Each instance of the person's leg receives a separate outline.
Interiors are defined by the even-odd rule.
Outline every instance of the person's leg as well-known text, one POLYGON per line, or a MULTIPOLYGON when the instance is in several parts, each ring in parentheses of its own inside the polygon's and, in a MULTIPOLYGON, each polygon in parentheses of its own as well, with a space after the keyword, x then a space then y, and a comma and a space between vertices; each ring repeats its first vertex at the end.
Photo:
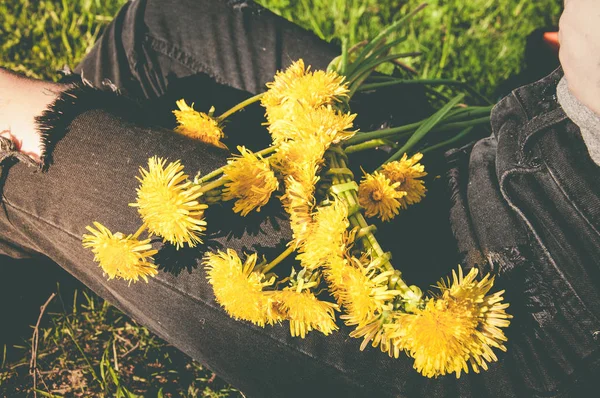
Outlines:
MULTIPOLYGON (((136 210, 127 204, 135 201, 138 167, 145 165, 148 157, 154 155, 181 160, 189 174, 208 172, 226 162, 227 152, 200 144, 169 130, 143 125, 143 118, 136 118, 137 109, 113 94, 86 89, 65 94, 56 121, 67 127, 67 134, 57 142, 53 152, 54 162, 46 173, 35 173, 21 162, 6 170, 0 217, 0 231, 26 250, 48 256, 101 296, 184 352, 203 363, 251 397, 343 397, 456 396, 474 397, 531 396, 566 392, 578 381, 592 383, 590 372, 598 367, 599 357, 591 356, 584 362, 575 358, 572 363, 578 368, 577 379, 555 368, 556 361, 526 319, 511 331, 507 353, 498 353, 499 362, 490 364, 490 370, 481 374, 464 375, 457 381, 454 376, 426 379, 412 369, 412 360, 403 355, 393 360, 375 349, 359 350, 360 341, 348 337, 350 329, 340 324, 340 331, 326 337, 317 332, 310 333, 306 339, 292 338, 286 326, 260 328, 231 318, 217 305, 200 260, 204 252, 219 247, 229 247, 241 252, 273 253, 284 246, 289 233, 286 223, 267 211, 261 212, 262 222, 254 234, 229 235, 217 206, 207 211, 209 226, 206 246, 193 250, 176 251, 168 247, 161 247, 156 259, 162 271, 147 283, 139 282, 131 285, 119 280, 108 281, 93 259, 92 253, 80 245, 85 226, 99 220, 114 232, 133 233, 141 223, 136 210), (555 376, 559 377, 549 392, 545 382, 555 376), (85 104, 94 106, 89 110, 82 109, 85 104)), ((549 335, 550 331, 545 335, 551 348, 556 346, 559 335, 549 335)), ((238 218, 238 225, 247 225, 248 221, 238 218)), ((571 363, 562 357, 565 369, 571 363)))
MULTIPOLYGON (((313 332, 306 340, 292 338, 287 327, 280 326, 263 329, 231 319, 216 303, 199 261, 207 247, 176 252, 165 246, 157 256, 163 270, 147 283, 128 284, 122 281, 107 281, 90 251, 82 247, 81 240, 86 225, 98 220, 113 231, 132 233, 141 223, 136 210, 127 204, 135 201, 138 168, 145 165, 149 156, 156 155, 172 160, 181 159, 189 175, 199 171, 203 174, 225 163, 228 153, 196 142, 167 130, 126 122, 136 111, 131 108, 120 109, 120 115, 101 109, 112 105, 97 102, 98 109, 83 112, 68 124, 68 132, 56 145, 53 152, 54 161, 46 173, 35 173, 21 162, 5 170, 0 227, 2 233, 25 250, 48 256, 101 296, 189 355, 207 365, 217 373, 250 396, 259 397, 302 396, 358 396, 369 395, 384 396, 378 389, 394 391, 393 380, 379 380, 378 372, 386 368, 394 368, 393 373, 413 375, 410 360, 392 361, 373 349, 360 354, 357 340, 347 340, 348 330, 328 338, 313 332), (190 272, 178 272, 177 266, 164 261, 176 261, 190 272)), ((244 234, 238 238, 228 236, 227 231, 214 233, 216 243, 211 242, 213 234, 206 238, 208 248, 229 247, 237 249, 239 253, 257 251, 264 253, 275 247, 282 248, 290 234, 285 222, 262 212, 265 216, 258 234, 244 234)), ((208 212, 208 220, 213 232, 223 227, 222 215, 208 212)), ((88 102, 84 97, 95 93, 76 93, 79 103, 88 102)), ((62 111, 67 118, 70 111, 63 106, 62 111)))
POLYGON ((331 60, 340 53, 335 47, 251 1, 191 0, 135 0, 126 4, 106 30, 93 49, 74 70, 99 88, 110 83, 132 95, 152 98, 164 95, 172 82, 178 79, 201 74, 207 75, 219 83, 254 94, 265 90, 265 83, 271 81, 276 72, 286 67, 298 58, 303 58, 307 64, 317 69, 324 69, 331 60))
MULTIPOLYGON (((87 112, 68 125, 69 131, 57 144, 53 153, 54 163, 47 172, 34 174, 21 163, 7 170, 3 202, 6 210, 0 219, 3 233, 25 249, 46 255, 62 266, 97 293, 189 355, 204 363, 250 396, 262 397, 299 396, 393 396, 406 387, 404 382, 398 383, 398 378, 421 378, 411 370, 410 360, 392 361, 376 350, 358 351, 359 341, 347 338, 348 329, 327 338, 314 332, 305 340, 290 338, 288 327, 260 328, 229 318, 217 305, 199 263, 203 251, 184 251, 170 254, 166 248, 157 257, 175 258, 192 272, 163 272, 147 284, 139 283, 131 286, 117 281, 108 282, 92 258, 92 254, 81 246, 81 237, 87 225, 98 219, 114 231, 133 232, 139 222, 135 210, 126 205, 135 199, 137 169, 153 154, 183 161, 192 175, 199 169, 204 173, 224 163, 227 153, 207 148, 168 131, 123 123, 123 118, 132 117, 128 109, 122 109, 119 116, 99 110, 87 112)), ((279 221, 277 229, 269 222, 263 222, 261 234, 232 240, 220 239, 222 245, 248 251, 266 251, 285 242, 287 227, 279 221)), ((298 37, 294 42, 305 47, 304 54, 280 51, 279 66, 275 60, 264 81, 270 80, 277 69, 302 56, 310 63, 322 69, 329 60, 329 55, 320 64, 306 57, 317 53, 318 46, 298 37)), ((279 28, 272 28, 280 40, 288 36, 279 28)), ((272 22, 272 26, 278 24, 304 32, 284 22, 272 22)), ((274 47, 287 48, 282 42, 272 41, 274 47)), ((230 12, 245 12, 243 7, 235 7, 230 12)), ((161 261, 163 268, 173 268, 172 264, 161 261)), ((117 72, 108 78, 117 82, 117 72)))

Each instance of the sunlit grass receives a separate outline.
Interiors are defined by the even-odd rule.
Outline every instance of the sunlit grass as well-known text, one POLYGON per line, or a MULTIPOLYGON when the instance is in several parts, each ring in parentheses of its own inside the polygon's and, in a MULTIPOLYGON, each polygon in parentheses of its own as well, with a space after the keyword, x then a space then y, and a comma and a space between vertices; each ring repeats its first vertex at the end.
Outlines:
MULTIPOLYGON (((556 26, 560 15, 562 1, 552 0, 428 0, 428 5, 409 25, 396 33, 398 38, 405 36, 406 40, 395 49, 397 53, 417 51, 423 52, 421 56, 407 61, 418 70, 421 77, 430 79, 447 78, 465 81, 483 94, 490 96, 501 83, 522 70, 526 39, 535 29, 556 26)), ((338 40, 344 36, 348 36, 350 45, 376 35, 382 27, 399 18, 425 1, 421 0, 329 0, 311 1, 307 0, 257 0, 262 4, 290 20, 314 32, 326 40, 338 40)))
POLYGON ((7 397, 27 396, 32 393, 35 378, 38 396, 105 397, 199 397, 214 398, 241 397, 239 393, 217 378, 213 373, 163 341, 104 301, 84 290, 83 293, 75 291, 75 296, 67 301, 74 303, 67 307, 60 294, 52 299, 44 315, 45 321, 39 329, 37 349, 32 346, 31 335, 21 345, 13 348, 21 353, 21 358, 8 363, 0 360, 0 396, 7 397), (37 362, 34 376, 30 369, 32 354, 37 362))

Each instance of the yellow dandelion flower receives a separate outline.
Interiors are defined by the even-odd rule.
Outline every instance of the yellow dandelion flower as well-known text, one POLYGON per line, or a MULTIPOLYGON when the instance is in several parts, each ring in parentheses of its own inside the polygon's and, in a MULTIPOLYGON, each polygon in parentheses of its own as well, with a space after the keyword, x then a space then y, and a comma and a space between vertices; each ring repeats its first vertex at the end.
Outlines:
POLYGON ((426 377, 435 377, 455 372, 459 373, 463 370, 467 371, 467 365, 469 354, 467 341, 472 338, 472 334, 476 327, 477 321, 469 312, 451 302, 444 300, 430 299, 423 310, 419 310, 414 314, 403 314, 398 317, 398 323, 402 328, 397 332, 401 346, 415 359, 414 368, 426 377))
POLYGON ((306 71, 303 59, 299 59, 291 64, 285 71, 278 71, 275 76, 273 81, 266 84, 268 90, 261 99, 261 104, 268 109, 269 107, 281 105, 284 102, 285 94, 294 83, 296 81, 304 76, 306 71))
POLYGON ((298 106, 293 107, 291 112, 284 118, 278 119, 270 124, 269 130, 275 142, 279 142, 288 140, 303 141, 312 137, 319 139, 327 149, 332 144, 336 144, 352 137, 357 131, 349 131, 352 127, 356 114, 344 113, 335 110, 330 105, 318 108, 310 108, 298 106))
POLYGON ((289 142, 281 144, 273 159, 273 166, 279 170, 285 176, 285 192, 281 199, 285 209, 290 216, 290 223, 293 233, 294 241, 297 246, 301 245, 308 236, 312 219, 312 211, 315 205, 314 190, 319 179, 316 175, 321 164, 325 149, 317 140, 309 140, 303 143, 289 142))
POLYGON ((246 216, 252 210, 260 211, 261 206, 266 205, 270 198, 272 193, 279 187, 278 181, 267 160, 253 153, 242 146, 237 148, 241 152, 241 156, 228 161, 228 165, 224 169, 224 174, 231 181, 226 183, 223 192, 223 199, 226 200, 238 199, 235 204, 233 210, 237 213, 241 213, 242 216, 246 216))
POLYGON ((264 274, 254 270, 257 258, 256 254, 249 255, 243 264, 236 252, 227 248, 227 252, 207 253, 203 262, 207 271, 207 279, 212 286, 216 299, 232 318, 249 321, 259 326, 263 326, 267 323, 272 324, 281 320, 272 307, 274 302, 272 293, 263 289, 274 284, 275 278, 267 280, 264 274))
POLYGON ((91 249, 95 256, 94 259, 100 266, 109 279, 120 278, 130 282, 137 282, 140 277, 147 282, 147 276, 156 276, 157 270, 155 265, 149 261, 157 251, 152 249, 149 239, 143 240, 139 240, 130 235, 126 236, 119 232, 113 233, 100 223, 94 222, 95 228, 88 226, 86 228, 92 235, 87 234, 83 235, 83 246, 91 249))
POLYGON ((335 71, 327 71, 317 70, 311 73, 308 67, 305 75, 295 81, 284 94, 284 101, 297 101, 314 108, 333 104, 340 101, 342 98, 346 97, 349 92, 348 86, 344 81, 346 77, 338 75, 335 71))
POLYGON ((348 237, 347 230, 350 225, 348 219, 348 210, 346 205, 339 199, 335 198, 330 206, 323 206, 318 208, 313 217, 313 222, 305 242, 300 248, 301 253, 297 257, 305 268, 312 270, 324 265, 334 257, 343 257, 348 245, 348 237))
POLYGON ((291 141, 284 142, 279 145, 277 152, 272 159, 274 167, 278 169, 281 173, 287 176, 291 176, 297 181, 305 185, 306 190, 311 189, 316 175, 324 162, 323 157, 328 147, 322 142, 314 137, 301 142, 291 141))
POLYGON ((311 72, 310 67, 305 68, 303 60, 301 59, 292 64, 286 71, 277 73, 273 82, 267 83, 267 91, 261 101, 268 111, 270 107, 281 105, 286 102, 299 102, 306 106, 315 108, 325 105, 330 105, 335 103, 346 97, 349 91, 347 83, 344 82, 345 77, 339 75, 333 71, 318 71, 311 72))
POLYGON ((305 185, 295 180, 291 175, 286 178, 286 191, 281 200, 287 213, 289 214, 290 224, 293 234, 293 239, 296 247, 302 245, 309 235, 312 221, 312 210, 314 206, 314 200, 312 187, 307 188, 305 185))
POLYGON ((399 199, 402 208, 407 208, 407 206, 420 202, 426 193, 424 182, 420 179, 428 174, 424 171, 424 166, 418 162, 424 157, 420 152, 408 158, 406 152, 399 161, 394 161, 383 165, 382 169, 382 173, 393 182, 399 182, 397 190, 406 192, 406 195, 399 199))
MULTIPOLYGON (((294 102, 287 102, 280 105, 275 106, 271 106, 266 109, 265 116, 267 121, 263 125, 269 126, 276 123, 278 123, 283 120, 288 120, 289 122, 293 122, 294 117, 302 112, 304 108, 300 103, 294 102)), ((273 137, 278 136, 282 136, 282 134, 277 134, 277 131, 272 129, 268 126, 268 129, 271 133, 273 137)))
POLYGON ((389 289, 388 285, 389 277, 393 275, 393 271, 386 271, 381 273, 377 273, 376 269, 360 266, 356 267, 352 266, 345 266, 342 271, 340 285, 333 287, 338 293, 346 314, 341 316, 349 326, 356 325, 362 325, 368 320, 383 312, 385 306, 391 302, 401 292, 389 289))
POLYGON ((335 312, 338 308, 336 304, 319 300, 314 294, 306 290, 301 292, 287 288, 274 293, 275 305, 278 309, 279 313, 285 314, 285 318, 290 321, 290 332, 293 337, 297 336, 304 338, 309 331, 317 330, 326 335, 330 334, 338 328, 335 322, 335 312))
POLYGON ((456 372, 456 378, 460 377, 462 371, 469 372, 469 363, 475 372, 479 372, 479 368, 487 369, 487 363, 498 360, 491 347, 507 350, 503 344, 507 339, 500 328, 508 326, 510 316, 505 311, 509 304, 502 304, 501 292, 486 296, 493 284, 493 280, 487 277, 478 282, 474 280, 478 271, 474 268, 464 279, 460 270, 458 278, 455 273, 453 286, 446 286, 443 282, 437 285, 444 290, 440 297, 429 299, 423 309, 417 309, 414 314, 401 314, 397 316, 398 329, 393 334, 397 345, 408 352, 415 359, 414 368, 426 377, 435 377, 456 372))
POLYGON ((339 305, 343 305, 342 299, 344 275, 346 267, 348 266, 348 261, 347 256, 334 256, 328 260, 326 265, 323 270, 323 274, 329 288, 329 292, 333 295, 339 305))
POLYGON ((179 109, 173 111, 179 125, 175 129, 176 132, 186 136, 215 146, 221 148, 228 148, 220 141, 224 138, 224 134, 218 121, 206 113, 195 111, 192 106, 188 106, 183 98, 176 102, 179 109))
POLYGON ((198 199, 202 194, 199 186, 195 185, 188 181, 188 177, 183 171, 183 167, 179 161, 170 163, 165 168, 166 160, 152 156, 148 162, 148 170, 140 168, 141 178, 137 177, 141 184, 137 191, 137 201, 129 205, 136 207, 151 234, 162 236, 167 241, 179 248, 185 243, 192 247, 202 242, 199 236, 205 229, 204 212, 208 205, 199 203, 198 199))
POLYGON ((395 217, 399 212, 401 198, 406 195, 406 192, 397 190, 399 183, 393 183, 384 175, 376 171, 374 174, 366 174, 360 182, 358 195, 359 203, 365 210, 365 214, 369 217, 379 217, 382 221, 386 221, 395 217))
POLYGON ((350 337, 363 339, 360 348, 361 351, 365 349, 370 342, 373 347, 379 347, 382 352, 387 352, 390 357, 398 358, 401 351, 396 341, 394 324, 393 319, 393 309, 391 304, 385 306, 381 313, 377 314, 358 325, 357 328, 350 333, 350 337))
POLYGON ((323 158, 326 148, 319 140, 313 138, 302 142, 289 141, 282 143, 273 158, 273 165, 285 176, 285 192, 281 199, 285 209, 290 216, 290 222, 296 247, 303 245, 310 232, 310 227, 312 223, 312 212, 315 205, 314 191, 319 178, 317 174, 323 162, 323 158))
POLYGON ((453 271, 453 283, 441 281, 437 284, 442 292, 444 300, 453 300, 458 304, 472 309, 474 315, 478 320, 478 325, 474 337, 473 343, 470 347, 470 363, 476 373, 480 367, 487 370, 487 362, 496 361, 497 359, 491 348, 497 348, 505 352, 507 350, 503 343, 507 340, 502 329, 509 326, 511 317, 505 310, 509 307, 509 303, 502 303, 504 290, 487 295, 493 286, 494 278, 488 274, 476 282, 478 271, 475 267, 464 277, 460 267, 457 273, 453 271))

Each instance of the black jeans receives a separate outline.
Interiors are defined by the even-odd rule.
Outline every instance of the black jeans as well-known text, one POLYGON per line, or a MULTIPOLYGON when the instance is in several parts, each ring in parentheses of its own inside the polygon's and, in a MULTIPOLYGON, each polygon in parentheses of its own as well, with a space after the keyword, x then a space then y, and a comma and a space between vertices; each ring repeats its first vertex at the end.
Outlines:
MULTIPOLYGON (((547 259, 548 245, 541 246, 521 216, 523 206, 533 206, 534 217, 560 203, 566 210, 569 202, 554 191, 551 201, 540 199, 539 193, 554 187, 552 180, 520 181, 531 189, 525 190, 513 179, 506 180, 506 170, 525 170, 522 159, 512 160, 512 155, 529 148, 523 134, 541 137, 550 125, 557 131, 567 131, 582 160, 581 141, 575 128, 557 115, 556 105, 551 105, 551 117, 538 117, 549 110, 539 103, 556 103, 551 94, 552 80, 539 83, 551 93, 535 92, 525 100, 537 104, 522 116, 523 105, 511 96, 497 107, 494 118, 495 136, 452 153, 449 158, 453 205, 451 214, 460 249, 470 264, 496 273, 499 285, 507 288, 516 316, 509 330, 508 350, 484 373, 426 379, 415 372, 409 358, 391 359, 377 349, 359 350, 360 341, 348 337, 349 329, 340 324, 340 331, 326 338, 314 331, 304 339, 292 338, 286 326, 261 328, 229 318, 216 303, 199 261, 199 251, 162 249, 157 260, 164 271, 147 283, 107 282, 89 250, 80 246, 85 227, 97 219, 114 231, 133 232, 140 223, 136 210, 126 205, 134 201, 138 169, 153 155, 182 160, 189 174, 208 172, 226 162, 227 152, 196 143, 155 124, 171 124, 170 116, 163 120, 147 109, 169 109, 180 95, 194 101, 201 111, 214 104, 219 111, 264 87, 278 69, 301 57, 315 68, 324 68, 337 51, 332 46, 250 2, 137 0, 127 4, 76 71, 97 87, 114 88, 148 101, 142 108, 114 97, 85 93, 54 120, 56 137, 52 149, 53 162, 45 173, 34 173, 22 163, 3 168, 0 252, 16 258, 39 254, 51 258, 104 298, 189 355, 203 363, 251 397, 276 397, 525 396, 566 396, 580 394, 597 383, 600 366, 599 346, 592 333, 600 329, 598 318, 598 237, 594 235, 597 219, 592 220, 581 243, 595 258, 582 258, 578 270, 587 278, 568 289, 574 275, 563 275, 575 261, 562 264, 547 259), (507 202, 506 190, 517 198, 507 202)), ((255 230, 217 232, 206 245, 267 253, 284 245, 290 231, 284 220, 275 216, 254 220, 255 230)), ((263 131, 248 133, 247 126, 260 124, 261 109, 251 107, 228 125, 232 141, 257 145, 265 136, 263 131)), ((538 170, 553 160, 560 143, 544 139, 550 150, 538 156, 538 170)), ((585 203, 598 210, 596 192, 578 182, 574 188, 584 190, 585 203)), ((412 265, 435 280, 456 265, 452 262, 441 271, 412 265)), ((400 248, 406 247, 390 229, 383 239, 400 248)), ((215 214, 211 226, 222 226, 224 214, 215 214)), ((547 214, 546 220, 564 219, 565 213, 547 214)), ((562 162, 559 172, 572 172, 568 163, 562 162)), ((230 219, 228 224, 251 223, 247 220, 230 219)), ((599 173, 585 162, 586 173, 599 173)), ((574 224, 569 231, 584 232, 574 224)))

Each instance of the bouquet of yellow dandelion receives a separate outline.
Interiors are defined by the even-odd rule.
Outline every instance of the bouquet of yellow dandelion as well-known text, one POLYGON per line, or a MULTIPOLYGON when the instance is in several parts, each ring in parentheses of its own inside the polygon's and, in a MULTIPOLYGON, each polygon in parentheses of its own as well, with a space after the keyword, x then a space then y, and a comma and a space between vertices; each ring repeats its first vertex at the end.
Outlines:
POLYGON ((203 262, 216 299, 232 318, 262 326, 289 323, 291 335, 303 338, 314 330, 327 335, 337 330, 336 313, 342 312, 340 319, 354 329, 349 336, 362 339, 361 350, 370 344, 396 358, 403 352, 413 358, 415 369, 428 377, 486 369, 488 363, 497 360, 495 349, 505 350, 504 328, 509 325, 508 304, 503 303, 502 291, 490 293, 495 279, 487 275, 478 280, 476 268, 464 275, 460 268, 449 278, 439 282, 435 293, 424 295, 420 289, 405 282, 400 271, 392 265, 390 254, 382 249, 375 236, 375 228, 366 221, 373 216, 386 222, 422 199, 426 193, 423 177, 427 175, 421 161, 422 153, 409 154, 414 146, 432 130, 458 131, 451 139, 430 146, 429 150, 450 145, 469 133, 474 126, 489 122, 490 106, 462 106, 463 94, 453 98, 427 119, 415 124, 362 133, 353 128, 355 116, 348 107, 354 93, 406 82, 392 76, 372 76, 378 66, 408 54, 388 54, 401 39, 386 43, 388 35, 417 11, 393 24, 370 42, 342 51, 326 71, 312 70, 300 60, 275 76, 265 92, 247 100, 219 116, 199 112, 181 100, 174 112, 179 124, 177 131, 223 149, 223 120, 250 103, 260 101, 266 111, 266 125, 272 139, 272 146, 255 153, 244 147, 225 166, 202 177, 191 179, 180 163, 154 157, 142 168, 136 203, 143 223, 134 234, 113 233, 97 222, 82 239, 109 278, 122 278, 130 282, 154 276, 157 272, 149 239, 140 239, 142 232, 161 237, 178 248, 200 244, 207 225, 203 213, 215 203, 233 201, 233 211, 243 216, 259 211, 277 191, 291 224, 292 237, 283 253, 270 261, 259 261, 259 252, 244 256, 231 249, 206 253, 203 262), (394 153, 375 172, 365 173, 358 183, 348 166, 350 154, 383 145, 390 147, 394 153), (299 267, 283 280, 274 271, 275 267, 293 253, 299 267), (324 288, 330 293, 331 301, 321 299, 324 288))

